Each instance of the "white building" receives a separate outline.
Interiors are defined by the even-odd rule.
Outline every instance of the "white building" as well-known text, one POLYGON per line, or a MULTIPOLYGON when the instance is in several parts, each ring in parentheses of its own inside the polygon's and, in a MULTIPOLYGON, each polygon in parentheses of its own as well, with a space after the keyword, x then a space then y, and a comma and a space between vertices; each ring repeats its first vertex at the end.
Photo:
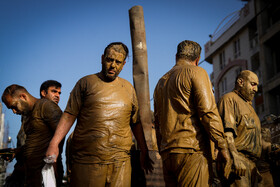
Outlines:
POLYGON ((211 36, 209 41, 205 44, 205 60, 209 63, 213 64, 213 73, 211 74, 211 78, 215 91, 215 97, 217 102, 223 94, 232 91, 237 76, 241 70, 248 69, 254 72, 258 75, 260 83, 258 93, 255 97, 254 104, 255 109, 261 120, 267 115, 270 114, 280 115, 280 45, 278 44, 280 41, 280 1, 270 0, 248 0, 246 5, 239 11, 232 14, 224 19, 228 22, 222 24, 211 36))

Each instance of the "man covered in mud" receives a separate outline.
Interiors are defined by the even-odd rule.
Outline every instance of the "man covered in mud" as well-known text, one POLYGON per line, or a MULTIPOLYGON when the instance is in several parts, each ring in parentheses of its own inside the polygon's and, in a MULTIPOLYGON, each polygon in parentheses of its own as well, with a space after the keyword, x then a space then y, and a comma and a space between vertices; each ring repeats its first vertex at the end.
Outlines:
MULTIPOLYGON (((20 115, 22 116, 21 120, 22 124, 17 136, 17 149, 15 157, 16 157, 17 162, 14 167, 14 170, 11 176, 7 177, 5 182, 5 186, 23 186, 24 184, 25 173, 24 170, 23 149, 20 148, 25 144, 26 136, 25 132, 24 131, 24 123, 29 120, 27 120, 29 116, 20 115)), ((47 80, 42 83, 40 87, 40 99, 45 98, 50 100, 58 104, 60 100, 61 89, 62 85, 58 81, 52 80, 47 80)), ((63 172, 62 158, 61 157, 57 163, 57 186, 59 186, 62 184, 63 172)), ((63 142, 61 145, 61 152, 63 149, 63 142)))
MULTIPOLYGON (((42 83, 40 87, 40 96, 41 100, 43 98, 48 99, 52 101, 57 104, 58 104, 60 100, 61 90, 62 84, 59 82, 55 80, 47 80, 42 83)), ((63 176, 64 172, 63 167, 61 154, 63 150, 64 140, 65 139, 63 139, 60 144, 60 152, 58 160, 57 158, 56 167, 57 172, 56 175, 56 184, 57 186, 61 186, 62 184, 63 176)))
POLYGON ((131 176, 130 151, 132 144, 132 139, 131 128, 141 150, 141 159, 142 167, 147 171, 152 169, 151 161, 148 155, 148 151, 143 132, 142 126, 139 122, 138 113, 138 104, 134 88, 129 82, 119 77, 118 76, 126 62, 125 60, 128 54, 128 48, 122 43, 116 42, 110 44, 106 47, 102 56, 102 71, 98 73, 86 76, 82 78, 77 82, 70 95, 67 106, 60 121, 54 137, 51 142, 47 152, 45 156, 58 155, 58 144, 62 138, 66 135, 76 119, 78 120, 74 131, 72 142, 72 156, 71 179, 70 186, 94 186, 98 187, 111 186, 130 186, 131 176))
POLYGON ((233 168, 234 172, 230 173, 229 180, 223 182, 225 186, 256 186, 260 180, 260 175, 256 166, 255 161, 260 158, 262 150, 261 127, 260 121, 252 105, 252 101, 256 92, 258 91, 259 80, 256 74, 248 70, 243 70, 238 76, 235 83, 235 87, 233 91, 224 95, 220 100, 218 104, 218 109, 223 122, 226 137, 233 160, 233 168))
POLYGON ((224 138, 223 127, 216 105, 210 81, 206 71, 202 68, 197 66, 200 58, 201 48, 199 44, 193 41, 185 40, 180 43, 177 48, 176 61, 176 65, 159 80, 154 92, 154 108, 155 122, 158 144, 163 162, 164 179, 167 186, 211 186, 211 181, 209 175, 209 171, 211 171, 211 160, 210 139, 214 142, 225 164, 224 174, 227 177, 230 172, 230 157, 226 141, 224 138))
POLYGON ((42 176, 41 171, 45 163, 43 160, 50 141, 54 134, 57 125, 61 116, 62 112, 57 104, 47 99, 38 99, 34 97, 23 87, 19 85, 14 84, 7 87, 4 91, 2 96, 2 100, 9 110, 10 109, 15 113, 26 117, 23 128, 26 135, 25 145, 22 147, 23 151, 23 160, 25 172, 25 186, 42 186, 42 176))

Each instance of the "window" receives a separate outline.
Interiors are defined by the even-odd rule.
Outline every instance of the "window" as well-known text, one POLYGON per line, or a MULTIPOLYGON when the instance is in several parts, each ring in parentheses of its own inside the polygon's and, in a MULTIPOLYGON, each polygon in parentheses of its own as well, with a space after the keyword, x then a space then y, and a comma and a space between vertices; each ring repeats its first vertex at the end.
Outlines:
POLYGON ((235 59, 241 55, 240 48, 240 40, 238 37, 238 39, 234 41, 234 57, 235 59))
POLYGON ((220 84, 220 96, 224 95, 227 91, 227 78, 225 78, 227 77, 223 78, 220 84))
POLYGON ((219 56, 220 70, 224 69, 225 65, 225 53, 223 50, 219 55, 219 56))

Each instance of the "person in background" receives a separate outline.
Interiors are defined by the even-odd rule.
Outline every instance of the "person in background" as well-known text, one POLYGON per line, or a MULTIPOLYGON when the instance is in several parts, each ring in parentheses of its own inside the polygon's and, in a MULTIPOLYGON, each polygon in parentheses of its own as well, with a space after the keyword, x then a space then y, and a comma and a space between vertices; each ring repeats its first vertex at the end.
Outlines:
POLYGON ((257 75, 251 71, 247 70, 243 70, 237 77, 234 90, 224 95, 218 103, 218 109, 223 122, 225 133, 229 148, 233 161, 233 171, 230 175, 228 180, 223 180, 223 186, 257 186, 261 178, 261 176, 256 166, 255 162, 260 158, 262 150, 261 124, 258 116, 253 108, 252 103, 255 94, 258 90, 259 81, 257 75))
POLYGON ((58 104, 60 100, 61 90, 62 84, 55 80, 48 80, 44 82, 43 82, 40 87, 40 96, 41 98, 45 98, 51 100, 57 104, 58 104))
POLYGON ((42 186, 42 176, 41 171, 45 163, 43 160, 48 146, 51 139, 52 138, 59 120, 61 116, 62 112, 57 104, 47 99, 38 99, 33 96, 23 87, 19 85, 14 84, 7 87, 4 91, 2 95, 2 101, 4 102, 8 109, 10 109, 16 114, 24 116, 24 123, 23 127, 26 138, 24 146, 22 147, 23 151, 23 159, 25 174, 24 186, 42 186))

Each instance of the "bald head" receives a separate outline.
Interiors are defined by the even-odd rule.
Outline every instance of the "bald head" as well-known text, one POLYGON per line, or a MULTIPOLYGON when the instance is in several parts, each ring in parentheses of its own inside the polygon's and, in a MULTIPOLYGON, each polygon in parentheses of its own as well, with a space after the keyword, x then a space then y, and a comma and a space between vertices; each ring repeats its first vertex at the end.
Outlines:
POLYGON ((238 76, 235 83, 235 90, 236 90, 242 95, 244 99, 248 101, 252 101, 256 92, 258 91, 258 87, 259 81, 257 76, 254 72, 247 70, 243 70, 238 76))

